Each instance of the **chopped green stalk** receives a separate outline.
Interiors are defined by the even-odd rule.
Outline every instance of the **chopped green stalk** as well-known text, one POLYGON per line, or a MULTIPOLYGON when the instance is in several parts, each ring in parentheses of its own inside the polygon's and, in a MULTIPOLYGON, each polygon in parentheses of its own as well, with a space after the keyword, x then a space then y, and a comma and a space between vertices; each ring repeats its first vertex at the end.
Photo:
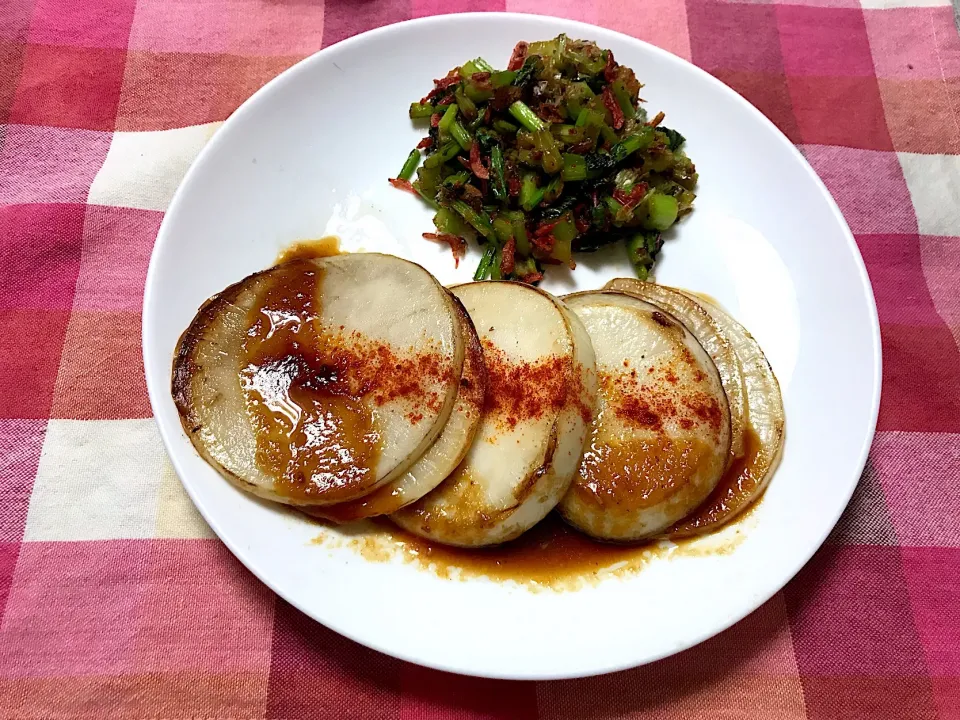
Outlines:
POLYGON ((448 208, 441 207, 434 217, 434 224, 439 233, 447 233, 461 237, 473 236, 473 230, 454 212, 448 208))
POLYGON ((474 281, 480 281, 484 280, 489 276, 492 264, 497 251, 496 245, 490 243, 486 248, 480 262, 474 275, 474 281))
POLYGON ((584 156, 570 153, 565 153, 562 155, 563 161, 562 178, 566 181, 573 181, 584 180, 587 176, 586 161, 584 156))
POLYGON ((470 80, 464 82, 464 93, 473 103, 482 103, 490 99, 493 95, 492 91, 485 89, 481 89, 476 83, 470 80))
POLYGON ((506 216, 509 217, 513 230, 513 235, 515 239, 517 254, 523 256, 529 256, 531 252, 531 248, 526 229, 526 217, 522 211, 505 211, 506 216))
POLYGON ((565 264, 569 264, 572 259, 572 244, 570 239, 562 240, 557 238, 551 252, 551 257, 565 264))
POLYGON ((519 200, 521 207, 528 212, 532 210, 542 201, 544 194, 544 190, 537 187, 536 173, 526 173, 523 177, 519 196, 519 200))
POLYGON ((606 205, 608 209, 616 220, 617 215, 623 210, 624 206, 611 196, 606 196, 602 199, 606 205))
POLYGON ((464 202, 460 200, 454 200, 449 206, 462 217, 482 235, 488 240, 495 241, 496 237, 492 224, 488 216, 483 211, 477 212, 464 202))
POLYGON ((548 130, 544 129, 533 133, 533 141, 535 149, 542 153, 541 160, 541 165, 545 172, 552 175, 558 173, 562 169, 563 161, 558 147, 553 137, 548 130))
POLYGON ((588 85, 584 82, 575 82, 570 85, 566 91, 565 96, 566 108, 569 115, 572 119, 576 120, 586 105, 595 95, 588 85))
POLYGON ((454 141, 450 141, 443 144, 438 151, 428 157, 424 162, 424 166, 430 168, 437 167, 452 159, 461 152, 461 147, 454 141))
POLYGON ((517 258, 515 261, 514 272, 514 276, 520 278, 526 275, 532 274, 538 271, 535 260, 529 257, 517 258))
POLYGON ((404 180, 409 180, 412 176, 419 164, 421 155, 419 149, 415 149, 411 151, 403 165, 398 177, 404 180))
POLYGON ((481 57, 479 57, 474 60, 474 62, 480 70, 482 72, 488 72, 492 73, 496 70, 492 66, 481 57))
POLYGON ((430 104, 412 103, 409 110, 409 115, 411 119, 419 119, 428 118, 438 111, 436 108, 430 104))
POLYGON ((505 70, 505 71, 494 72, 491 76, 491 84, 495 89, 511 85, 517 77, 517 73, 514 71, 505 70))
POLYGON ((431 197, 419 188, 414 186, 415 189, 420 196, 431 208, 435 209, 439 209, 439 205, 433 197, 431 197))
POLYGON ((452 125, 456 118, 459 109, 457 104, 450 104, 445 111, 438 123, 438 129, 442 137, 450 133, 449 132, 452 125))
POLYGON ((536 132, 545 129, 545 124, 523 101, 517 100, 510 106, 509 110, 512 116, 524 127, 531 132, 536 132))
POLYGON ((594 110, 587 108, 583 108, 579 113, 576 120, 576 127, 586 127, 593 126, 600 127, 604 122, 604 118, 602 114, 594 110))
POLYGON ((563 191, 563 181, 561 176, 557 175, 547 184, 543 190, 543 202, 550 204, 556 203, 563 191))
POLYGON ((637 151, 645 148, 649 146, 653 139, 653 133, 652 128, 646 127, 636 133, 629 135, 612 147, 610 153, 616 163, 624 161, 628 156, 637 151))
POLYGON ((460 108, 463 114, 468 120, 477 117, 478 114, 476 106, 473 100, 464 94, 464 92, 458 87, 454 93, 456 101, 460 108))
POLYGON ((469 132, 467 131, 459 121, 454 120, 449 129, 450 135, 463 150, 468 151, 472 145, 473 139, 469 132))
POLYGON ((654 255, 659 250, 660 242, 659 233, 646 233, 639 233, 626 239, 626 249, 628 258, 632 265, 638 278, 642 280, 647 280, 655 259, 654 255))
POLYGON ((551 126, 550 130, 553 135, 562 142, 566 144, 575 144, 581 142, 585 136, 584 129, 582 128, 567 124, 556 124, 551 126))
POLYGON ((501 272, 502 252, 500 248, 496 248, 490 266, 490 280, 502 280, 501 272))
POLYGON ((505 217, 498 217, 493 220, 493 226, 497 239, 501 244, 505 244, 513 235, 513 228, 511 222, 505 217))
POLYGON ((504 172, 504 161, 502 151, 499 145, 494 145, 491 151, 491 189, 496 199, 502 202, 508 202, 506 182, 504 172))
POLYGON ((600 135, 603 139, 605 143, 609 144, 611 147, 616 145, 618 140, 618 136, 615 130, 606 123, 600 125, 600 135))
POLYGON ((622 81, 618 80, 611 84, 612 91, 615 98, 623 113, 625 118, 631 119, 635 116, 636 112, 635 108, 629 93, 626 89, 622 81))
POLYGON ((658 193, 654 193, 647 198, 648 218, 646 222, 648 226, 658 230, 665 230, 671 226, 676 220, 678 215, 679 207, 677 200, 671 196, 658 193))
POLYGON ((577 229, 573 222, 569 218, 569 214, 567 214, 564 219, 555 226, 551 232, 552 235, 559 241, 570 242, 577 236, 577 229))
POLYGON ((487 61, 480 57, 468 60, 460 67, 460 77, 467 78, 479 72, 484 72, 493 73, 493 67, 487 61))
POLYGON ((518 126, 505 120, 496 119, 493 123, 493 129, 500 133, 508 135, 515 134, 519 131, 518 126))
POLYGON ((455 187, 463 185, 470 180, 471 174, 465 171, 461 171, 450 175, 443 179, 442 184, 447 187, 455 187))

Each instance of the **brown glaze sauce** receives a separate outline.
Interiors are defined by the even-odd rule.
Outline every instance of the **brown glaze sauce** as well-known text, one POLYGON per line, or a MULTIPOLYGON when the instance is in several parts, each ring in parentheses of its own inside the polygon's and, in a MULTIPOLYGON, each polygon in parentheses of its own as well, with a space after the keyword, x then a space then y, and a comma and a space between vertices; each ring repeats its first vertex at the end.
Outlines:
POLYGON ((661 434, 646 440, 633 440, 619 445, 598 439, 594 429, 594 436, 580 464, 579 478, 571 488, 581 499, 599 506, 639 509, 655 506, 678 491, 711 453, 705 443, 693 441, 679 442, 661 434))
POLYGON ((428 347, 396 348, 344 329, 323 326, 319 303, 322 268, 308 260, 293 260, 269 271, 262 296, 249 317, 242 352, 241 384, 256 437, 256 461, 263 471, 274 478, 274 491, 307 504, 352 500, 376 483, 375 471, 380 454, 381 438, 375 420, 377 408, 399 402, 413 427, 441 410, 453 365, 442 351, 428 347))
POLYGON ((355 397, 343 390, 337 367, 330 365, 324 351, 329 342, 319 322, 318 286, 322 279, 320 270, 295 262, 275 270, 268 288, 252 317, 243 345, 244 361, 241 379, 257 440, 256 461, 262 470, 273 477, 275 491, 299 500, 367 487, 375 481, 371 474, 379 453, 380 438, 370 411, 355 397))
POLYGON ((330 235, 319 238, 298 240, 292 243, 278 254, 275 264, 279 265, 293 260, 304 259, 312 259, 332 256, 342 254, 340 247, 340 239, 336 236, 330 235))
POLYGON ((756 493, 758 484, 764 479, 765 472, 758 472, 758 467, 763 461, 760 451, 760 440, 753 428, 748 424, 744 436, 744 455, 732 463, 715 489, 695 512, 672 528, 670 532, 675 538, 708 532, 723 525, 736 517, 749 507, 756 493))
MULTIPOLYGON (((491 548, 480 549, 445 546, 407 533, 385 518, 379 518, 352 526, 341 526, 348 536, 344 543, 370 561, 386 562, 398 556, 443 578, 466 578, 485 577, 495 581, 510 581, 533 588, 569 590, 608 576, 636 572, 657 558, 723 555, 732 552, 746 536, 741 527, 759 500, 738 514, 734 522, 696 531, 698 535, 682 538, 656 539, 633 545, 621 545, 600 542, 573 530, 554 512, 515 541, 491 548)), ((754 432, 750 429, 746 455, 730 467, 718 485, 718 489, 739 486, 744 469, 758 462, 759 443, 754 432)), ((324 533, 314 543, 336 545, 341 542, 324 533)), ((709 498, 703 510, 710 513, 709 498)))

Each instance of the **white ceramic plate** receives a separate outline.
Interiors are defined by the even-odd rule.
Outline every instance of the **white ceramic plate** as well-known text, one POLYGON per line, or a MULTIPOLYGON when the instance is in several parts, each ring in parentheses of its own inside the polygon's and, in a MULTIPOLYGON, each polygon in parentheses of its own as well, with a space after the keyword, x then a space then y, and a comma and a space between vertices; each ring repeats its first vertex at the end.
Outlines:
MULTIPOLYGON (((879 326, 872 291, 854 240, 829 193, 791 143, 750 104, 711 76, 661 49, 608 30, 553 18, 507 14, 464 14, 407 22, 367 33, 322 51, 279 76, 246 102, 222 127, 191 168, 165 217, 151 260, 145 294, 143 344, 149 393, 164 441, 190 496, 219 537, 254 574, 289 602, 332 629, 368 646, 416 663, 466 674, 507 678, 562 678, 607 672, 656 660, 702 641, 744 617, 779 590, 808 560, 837 521, 862 471, 875 428, 880 388, 879 326), (596 41, 638 72, 650 111, 664 110, 668 125, 683 132, 700 174, 696 210, 670 235, 656 272, 661 282, 708 293, 720 301, 754 334, 768 355, 783 388, 788 429, 782 463, 742 542, 731 554, 656 560, 640 572, 573 592, 534 591, 484 580, 445 580, 408 564, 368 562, 348 547, 330 550, 311 543, 318 527, 236 491, 197 455, 182 431, 169 391, 171 360, 177 339, 203 301, 229 284, 271 264, 280 249, 292 241, 337 232, 347 248, 388 251, 418 261, 445 282, 468 280, 479 256, 475 249, 455 273, 449 251, 419 238, 432 229, 429 211, 414 198, 387 185, 423 132, 407 119, 407 108, 450 68, 478 55, 503 68, 516 41, 551 38, 561 32, 596 41)), ((555 292, 597 288, 610 278, 631 273, 619 247, 606 255, 581 258, 574 274, 551 273, 544 287, 555 292)))

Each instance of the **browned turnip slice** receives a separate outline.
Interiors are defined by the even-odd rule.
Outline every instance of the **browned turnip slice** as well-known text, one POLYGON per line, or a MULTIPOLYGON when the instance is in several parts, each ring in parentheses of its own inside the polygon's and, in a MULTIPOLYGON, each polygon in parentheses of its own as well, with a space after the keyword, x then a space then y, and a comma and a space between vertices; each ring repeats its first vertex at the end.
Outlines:
POLYGON ((606 291, 574 294, 563 300, 583 321, 596 353, 599 401, 589 443, 573 485, 558 507, 566 521, 593 537, 626 543, 654 535, 688 514, 705 499, 723 475, 730 449, 730 415, 719 375, 709 355, 681 323, 659 307, 627 294, 606 291))
POLYGON ((694 297, 715 320, 730 340, 740 360, 743 373, 748 419, 745 454, 730 467, 720 483, 696 511, 665 532, 671 538, 689 537, 713 531, 734 519, 759 498, 769 483, 779 461, 784 435, 785 414, 779 384, 761 348, 748 332, 727 313, 715 304, 698 297, 694 297))
POLYGON ((486 383, 486 373, 483 362, 483 352, 475 329, 460 301, 453 297, 464 339, 464 363, 456 404, 440 435, 419 459, 400 477, 365 496, 345 503, 303 509, 310 515, 338 522, 347 522, 363 518, 391 513, 419 499, 432 490, 449 475, 463 459, 473 442, 480 420, 486 383))
POLYGON ((487 373, 487 391, 479 431, 465 459, 449 478, 422 499, 392 515, 397 524, 411 532, 451 546, 480 546, 496 544, 515 538, 541 520, 552 509, 567 490, 580 460, 595 398, 594 354, 582 325, 555 297, 527 285, 504 282, 483 282, 452 288, 465 306, 481 339, 487 373))
POLYGON ((463 339, 453 301, 435 279, 420 266, 386 254, 357 254, 290 262, 248 277, 207 302, 181 338, 174 362, 172 389, 184 429, 199 452, 228 479, 242 489, 265 498, 293 505, 320 505, 352 500, 398 478, 429 448, 446 423, 456 399, 463 363, 463 339))
POLYGON ((744 455, 744 437, 746 422, 746 399, 740 362, 727 335, 714 319, 696 300, 672 288, 646 282, 633 278, 617 278, 607 283, 605 289, 631 294, 661 307, 681 321, 708 353, 716 366, 727 398, 731 417, 731 461, 744 455))

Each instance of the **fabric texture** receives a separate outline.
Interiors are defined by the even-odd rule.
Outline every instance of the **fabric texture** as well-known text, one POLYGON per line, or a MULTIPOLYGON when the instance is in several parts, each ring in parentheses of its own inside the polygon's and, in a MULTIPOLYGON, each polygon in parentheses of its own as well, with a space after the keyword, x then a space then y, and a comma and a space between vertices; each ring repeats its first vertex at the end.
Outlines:
POLYGON ((417 720, 499 718, 799 719, 960 720, 960 40, 948 0, 317 0, 0 0, 0 718, 340 718, 417 720), (883 339, 884 385, 876 443, 854 499, 825 546, 786 589, 734 628, 692 650, 646 667, 580 682, 514 683, 469 679, 418 668, 365 649, 310 621, 267 590, 216 539, 188 501, 162 448, 146 396, 140 348, 142 290, 150 251, 170 197, 196 153, 242 100, 276 74, 315 51, 361 31, 408 18, 469 10, 537 12, 595 23, 650 41, 698 64, 746 96, 796 142, 835 196, 859 243, 876 291, 883 339))

